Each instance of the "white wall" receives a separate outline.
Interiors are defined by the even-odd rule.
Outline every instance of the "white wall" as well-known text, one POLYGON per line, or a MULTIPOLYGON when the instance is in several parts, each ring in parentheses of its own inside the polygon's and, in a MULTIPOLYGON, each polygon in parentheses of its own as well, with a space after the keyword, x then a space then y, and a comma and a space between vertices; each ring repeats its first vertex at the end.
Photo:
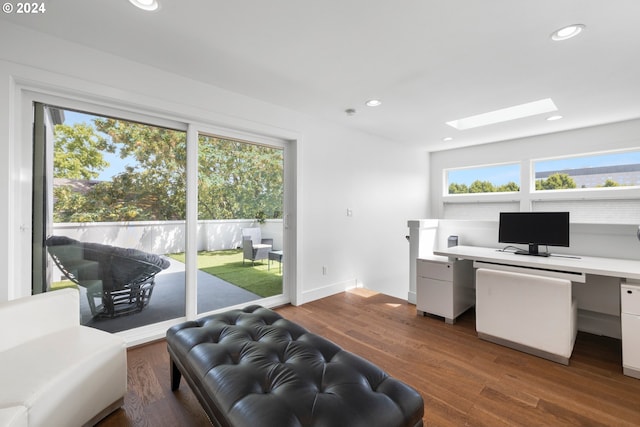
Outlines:
MULTIPOLYGON (((28 187, 29 171, 21 168, 21 145, 31 143, 20 131, 19 88, 27 85, 37 91, 50 92, 175 120, 191 120, 210 125, 257 133, 295 142, 297 191, 296 195, 298 250, 297 280, 300 287, 301 302, 340 291, 350 284, 359 283, 372 289, 405 298, 408 288, 406 218, 427 216, 428 154, 423 151, 342 127, 257 100, 184 78, 75 44, 55 39, 3 22, 0 36, 0 242, 0 301, 28 294, 30 272, 20 267, 20 253, 29 250, 29 228, 19 229, 29 221, 19 210, 19 205, 28 194, 23 189, 28 187), (353 209, 353 217, 346 216, 346 208, 353 209)), ((194 58, 204 53, 194 52, 194 58)))

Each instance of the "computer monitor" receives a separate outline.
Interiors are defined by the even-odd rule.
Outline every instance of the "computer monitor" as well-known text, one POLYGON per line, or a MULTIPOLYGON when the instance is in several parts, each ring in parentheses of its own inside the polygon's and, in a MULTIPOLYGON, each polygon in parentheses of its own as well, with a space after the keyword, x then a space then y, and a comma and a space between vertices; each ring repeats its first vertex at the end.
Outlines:
POLYGON ((569 212, 501 212, 499 224, 499 243, 525 244, 528 245, 528 250, 521 250, 515 253, 521 254, 541 256, 548 256, 549 252, 539 252, 539 245, 552 246, 569 247, 569 212))

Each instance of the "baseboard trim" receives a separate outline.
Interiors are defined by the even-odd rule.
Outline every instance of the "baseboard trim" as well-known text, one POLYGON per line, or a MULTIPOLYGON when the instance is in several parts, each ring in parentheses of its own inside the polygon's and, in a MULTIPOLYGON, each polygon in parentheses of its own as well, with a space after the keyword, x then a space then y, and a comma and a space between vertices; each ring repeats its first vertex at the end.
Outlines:
POLYGON ((621 339, 621 327, 620 316, 618 316, 581 309, 578 309, 577 318, 577 329, 580 331, 590 333, 596 335, 606 336, 612 338, 621 339))
POLYGON ((633 368, 627 367, 623 367, 623 373, 624 375, 639 379, 640 379, 640 369, 633 368))
POLYGON ((301 304, 307 303, 316 300, 320 299, 343 292, 349 289, 357 287, 357 283, 356 279, 352 279, 313 289, 304 291, 303 290, 302 296, 302 300, 301 304))

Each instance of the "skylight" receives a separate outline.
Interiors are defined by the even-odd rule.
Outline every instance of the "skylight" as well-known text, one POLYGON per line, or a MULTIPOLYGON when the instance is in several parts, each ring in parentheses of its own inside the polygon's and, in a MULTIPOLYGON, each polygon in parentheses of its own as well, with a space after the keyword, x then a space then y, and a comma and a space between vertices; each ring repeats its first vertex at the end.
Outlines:
POLYGON ((505 122, 522 118, 550 112, 558 110, 553 101, 549 98, 518 105, 489 112, 447 122, 446 124, 459 130, 465 130, 488 125, 505 122))

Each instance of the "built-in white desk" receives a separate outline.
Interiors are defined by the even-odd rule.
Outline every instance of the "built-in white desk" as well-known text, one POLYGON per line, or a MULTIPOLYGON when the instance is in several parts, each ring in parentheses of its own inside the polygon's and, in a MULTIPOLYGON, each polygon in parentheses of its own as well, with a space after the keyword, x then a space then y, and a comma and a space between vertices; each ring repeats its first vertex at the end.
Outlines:
POLYGON ((640 261, 634 260, 559 254, 547 257, 521 255, 493 248, 466 246, 457 246, 448 248, 434 250, 433 254, 453 259, 472 260, 474 267, 523 273, 537 276, 556 277, 579 283, 587 282, 585 286, 589 286, 587 275, 605 276, 616 279, 620 285, 617 291, 622 300, 622 316, 623 365, 625 374, 640 378, 640 261))
POLYGON ((559 254, 547 257, 520 255, 494 248, 466 246, 456 246, 450 248, 434 250, 434 254, 451 258, 466 259, 489 264, 537 270, 541 272, 556 273, 577 282, 584 282, 584 275, 589 274, 627 279, 631 281, 640 281, 640 260, 631 260, 559 254))

